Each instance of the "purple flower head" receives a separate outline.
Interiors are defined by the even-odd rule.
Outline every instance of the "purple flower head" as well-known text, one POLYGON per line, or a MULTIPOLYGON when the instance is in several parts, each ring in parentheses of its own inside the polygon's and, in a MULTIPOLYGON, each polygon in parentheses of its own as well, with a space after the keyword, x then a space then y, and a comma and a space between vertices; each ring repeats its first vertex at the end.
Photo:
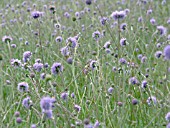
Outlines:
POLYGON ((166 60, 170 60, 170 45, 166 45, 168 46, 165 46, 164 51, 165 52, 163 52, 166 60))
POLYGON ((17 89, 18 87, 18 91, 23 92, 28 92, 29 86, 28 87, 28 83, 24 82, 21 82, 20 84, 19 82, 17 89))
POLYGON ((154 25, 155 25, 156 21, 154 18, 151 18, 150 21, 151 24, 154 25))
POLYGON ((130 10, 129 9, 125 9, 124 11, 126 15, 130 13, 130 10))
POLYGON ((69 37, 66 41, 66 42, 68 45, 69 46, 73 48, 75 48, 78 44, 77 39, 74 37, 69 37))
POLYGON ((64 93, 61 93, 60 97, 64 100, 67 100, 68 98, 68 93, 66 92, 62 92, 64 93))
POLYGON ((143 80, 142 83, 141 87, 143 88, 147 88, 147 84, 148 84, 146 80, 143 80))
POLYGON ((111 43, 112 42, 108 41, 104 44, 103 48, 105 48, 105 49, 110 47, 111 43))
POLYGON ((53 114, 52 110, 46 110, 48 111, 44 111, 43 114, 45 114, 45 117, 49 119, 52 119, 53 118, 53 114))
POLYGON ((170 24, 170 17, 167 21, 167 24, 170 24))
POLYGON ((10 36, 6 36, 6 35, 2 37, 2 41, 6 43, 8 43, 12 42, 13 38, 10 36))
POLYGON ((20 116, 20 112, 18 111, 17 111, 14 113, 15 117, 19 117, 20 116))
POLYGON ((168 112, 165 117, 165 118, 169 123, 170 121, 170 112, 168 112))
POLYGON ((72 64, 73 63, 73 59, 74 58, 71 57, 67 58, 67 62, 68 64, 72 64))
POLYGON ((140 16, 138 19, 138 22, 142 22, 143 20, 142 16, 141 18, 140 16))
POLYGON ((23 53, 23 62, 25 62, 29 61, 32 55, 33 54, 29 51, 27 51, 23 53))
POLYGON ((66 18, 70 18, 70 14, 67 12, 65 12, 64 15, 66 18))
POLYGON ((122 23, 120 26, 120 28, 122 31, 126 30, 127 24, 126 23, 122 23))
POLYGON ((16 44, 11 44, 12 49, 13 48, 16 48, 16 44))
POLYGON ((31 16, 35 19, 36 19, 43 15, 43 12, 36 11, 32 11, 34 12, 31 12, 31 16))
POLYGON ((60 51, 62 55, 66 57, 69 56, 70 53, 69 50, 67 46, 66 46, 62 48, 61 47, 60 51))
POLYGON ((129 84, 134 85, 138 84, 139 82, 136 77, 131 77, 129 80, 129 84))
POLYGON ((79 113, 81 111, 81 107, 79 105, 75 104, 74 107, 75 110, 79 113))
POLYGON ((37 128, 36 125, 37 124, 33 124, 32 123, 31 128, 37 128))
POLYGON ((48 62, 47 64, 46 62, 44 65, 44 68, 48 68, 49 66, 48 62))
POLYGON ((111 16, 114 20, 123 19, 124 19, 126 15, 125 11, 117 11, 117 10, 111 14, 111 16))
POLYGON ((147 15, 150 15, 152 13, 152 9, 148 9, 150 10, 147 10, 147 15))
POLYGON ((37 70, 35 71, 40 72, 44 66, 43 65, 42 63, 38 63, 36 62, 33 66, 34 70, 37 70))
POLYGON ((101 33, 99 31, 95 31, 92 35, 92 37, 96 40, 97 40, 101 37, 101 33))
POLYGON ((100 23, 103 25, 105 25, 107 21, 107 19, 108 18, 104 17, 100 19, 100 23))
POLYGON ((56 37, 55 41, 58 42, 62 42, 62 38, 63 37, 59 36, 57 37, 56 37))
POLYGON ((51 110, 53 105, 53 98, 52 98, 48 96, 47 97, 43 97, 40 102, 40 106, 43 113, 44 112, 51 110))
POLYGON ((144 55, 141 59, 141 63, 145 63, 147 59, 146 55, 145 57, 144 55))
POLYGON ((92 3, 92 0, 86 0, 86 4, 89 5, 93 4, 92 3))
POLYGON ((52 65, 51 69, 51 73, 54 75, 59 74, 57 73, 63 72, 63 67, 61 63, 56 62, 52 65))
POLYGON ((108 88, 108 92, 110 95, 113 91, 114 90, 113 87, 109 87, 111 88, 108 88))
POLYGON ((45 73, 41 73, 40 77, 43 81, 45 78, 46 74, 45 73))
POLYGON ((162 55, 162 51, 156 51, 155 56, 156 58, 160 58, 162 55))
POLYGON ((22 104, 25 108, 30 109, 30 108, 32 105, 32 100, 31 102, 30 97, 25 98, 23 99, 22 104))
POLYGON ((22 62, 21 64, 21 60, 15 59, 11 59, 11 65, 16 68, 21 66, 22 62))
POLYGON ((122 38, 120 41, 120 45, 122 46, 126 46, 126 38, 122 38))
POLYGON ((74 98, 75 98, 75 96, 74 91, 72 94, 71 92, 71 97, 74 98))
POLYGON ((126 59, 122 58, 120 58, 119 61, 120 64, 127 64, 127 63, 126 59))
POLYGON ((16 121, 18 124, 22 123, 22 120, 19 116, 18 118, 17 116, 16 121))
POLYGON ((137 56, 139 60, 141 60, 143 56, 144 55, 140 54, 137 56))
POLYGON ((168 29, 163 26, 157 26, 157 30, 160 35, 161 36, 162 36, 166 35, 167 31, 167 30, 168 29))
POLYGON ((93 59, 90 63, 89 67, 93 70, 97 67, 96 63, 98 62, 94 60, 93 59))
POLYGON ((152 96, 148 98, 146 102, 149 104, 147 105, 151 105, 151 103, 156 104, 157 104, 157 100, 155 96, 152 96))
POLYGON ((99 121, 97 120, 94 124, 93 128, 98 128, 100 125, 99 121))
POLYGON ((138 100, 136 99, 132 99, 132 103, 133 105, 137 105, 138 104, 138 100))
POLYGON ((170 124, 169 122, 166 126, 166 128, 170 128, 170 124))

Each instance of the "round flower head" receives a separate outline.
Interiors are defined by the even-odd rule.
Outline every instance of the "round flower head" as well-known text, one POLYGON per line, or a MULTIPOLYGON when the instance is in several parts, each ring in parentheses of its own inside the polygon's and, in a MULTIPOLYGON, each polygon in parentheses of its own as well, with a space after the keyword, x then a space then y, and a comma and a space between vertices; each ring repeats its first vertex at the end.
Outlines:
POLYGON ((72 64, 73 63, 73 59, 74 58, 71 57, 67 58, 67 62, 68 64, 72 64))
POLYGON ((21 60, 16 59, 12 59, 11 61, 11 65, 16 68, 21 66, 22 62, 21 64, 21 60))
POLYGON ((58 42, 62 42, 62 38, 63 37, 59 36, 57 37, 56 37, 55 41, 58 42))
POLYGON ((43 12, 36 11, 32 11, 34 12, 31 12, 31 16, 35 19, 36 19, 43 15, 43 12))
POLYGON ((167 21, 167 24, 170 24, 170 17, 167 21))
POLYGON ((165 117, 165 118, 169 123, 170 121, 170 112, 168 112, 165 117))
POLYGON ((147 10, 147 15, 150 15, 152 13, 152 9, 148 9, 150 10, 147 10))
POLYGON ((32 55, 33 54, 29 51, 27 51, 23 53, 23 61, 25 62, 29 61, 32 55))
POLYGON ((48 97, 45 97, 41 98, 40 103, 40 105, 42 112, 48 111, 52 109, 53 103, 53 99, 52 98, 47 96, 48 97))
POLYGON ((150 21, 151 24, 154 25, 155 25, 156 21, 154 18, 151 18, 150 21))
POLYGON ((63 67, 61 63, 56 62, 52 65, 51 69, 51 73, 55 75, 61 72, 63 72, 63 67))
POLYGON ((92 70, 93 70, 97 67, 96 66, 97 61, 93 60, 89 63, 91 64, 89 65, 92 70))
POLYGON ((156 58, 160 58, 162 55, 162 51, 156 51, 155 56, 156 58))
POLYGON ((170 45, 166 45, 168 46, 165 46, 164 51, 164 55, 166 60, 170 60, 170 45))
POLYGON ((33 124, 32 123, 31 128, 37 128, 36 125, 37 124, 33 124))
POLYGON ((162 36, 166 35, 167 31, 167 30, 168 29, 163 26, 157 26, 157 30, 160 35, 161 36, 162 36))
POLYGON ((93 0, 86 0, 86 4, 89 5, 91 5, 92 1, 93 0))
POLYGON ((81 111, 81 107, 79 105, 75 104, 74 107, 75 110, 79 113, 81 111))
POLYGON ((156 104, 157 104, 157 100, 156 97, 152 96, 148 98, 147 101, 148 105, 151 105, 151 103, 156 104))
POLYGON ((33 66, 34 70, 37 70, 35 71, 40 72, 43 67, 43 64, 42 63, 38 63, 36 62, 33 66))
POLYGON ((68 45, 69 46, 72 48, 74 48, 78 45, 77 40, 77 39, 73 37, 69 37, 66 41, 66 42, 68 45))
POLYGON ((105 49, 110 47, 111 44, 110 41, 108 41, 104 44, 103 48, 105 48, 105 49))
POLYGON ((52 110, 46 110, 48 111, 44 111, 43 114, 45 114, 45 117, 49 119, 52 119, 53 118, 53 114, 52 110))
POLYGON ((138 104, 138 100, 136 99, 132 99, 132 103, 133 105, 137 105, 138 104))
POLYGON ((111 14, 111 17, 116 20, 120 19, 124 19, 126 15, 125 11, 117 11, 117 10, 111 14))
POLYGON ((146 82, 148 81, 144 80, 143 79, 141 87, 144 88, 146 88, 148 83, 146 82))
POLYGON ((65 12, 64 15, 66 18, 70 18, 70 14, 67 12, 65 12))
POLYGON ((122 38, 120 41, 120 45, 122 46, 126 46, 126 38, 122 38))
POLYGON ((22 104, 25 108, 30 109, 30 108, 32 105, 32 100, 31 102, 30 97, 25 98, 23 99, 22 104))
POLYGON ((18 118, 17 116, 16 121, 18 124, 22 123, 22 120, 19 116, 18 118))
POLYGON ((166 127, 166 128, 170 128, 170 123, 168 123, 166 127))
POLYGON ((129 84, 134 85, 139 83, 139 81, 135 78, 137 77, 131 77, 129 80, 129 84))
POLYGON ((2 41, 6 43, 9 43, 13 40, 11 36, 5 36, 7 35, 3 36, 2 41))
POLYGON ((120 28, 122 31, 126 30, 127 24, 126 23, 122 23, 120 26, 120 28))
POLYGON ((92 37, 96 40, 98 40, 101 36, 100 32, 99 31, 95 31, 92 35, 92 37))
POLYGON ((141 18, 140 16, 138 19, 138 22, 142 22, 143 20, 142 16, 141 18))
POLYGON ((126 59, 122 58, 120 58, 119 61, 120 64, 126 64, 127 63, 126 59))
POLYGON ((23 82, 22 82, 18 84, 18 91, 23 92, 27 92, 29 87, 28 84, 29 83, 23 82))
POLYGON ((100 19, 100 23, 103 25, 105 25, 107 21, 107 19, 108 18, 104 17, 100 19))
POLYGON ((97 120, 94 124, 93 128, 98 128, 100 125, 99 121, 97 120))
POLYGON ((62 92, 64 93, 61 93, 60 97, 64 100, 67 100, 68 96, 68 93, 66 92, 62 92))
POLYGON ((68 57, 70 53, 68 47, 66 46, 62 48, 61 47, 60 51, 62 55, 66 57, 67 55, 68 57))
POLYGON ((114 90, 113 87, 109 87, 111 88, 108 88, 108 92, 110 95, 113 91, 114 90))

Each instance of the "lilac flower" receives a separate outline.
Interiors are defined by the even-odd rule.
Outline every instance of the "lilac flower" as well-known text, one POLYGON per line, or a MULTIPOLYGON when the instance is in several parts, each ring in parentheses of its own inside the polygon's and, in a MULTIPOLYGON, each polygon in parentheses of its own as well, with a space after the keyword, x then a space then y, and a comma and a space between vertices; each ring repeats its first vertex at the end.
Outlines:
POLYGON ((126 64, 127 63, 126 59, 122 58, 120 58, 119 61, 120 64, 126 64))
POLYGON ((46 62, 44 65, 44 68, 48 68, 49 66, 48 62, 47 64, 46 62))
POLYGON ((33 124, 32 123, 31 128, 37 128, 36 125, 37 124, 33 124))
POLYGON ((19 116, 18 118, 17 116, 16 121, 18 124, 22 123, 22 120, 19 116))
POLYGON ((44 80, 46 75, 45 73, 41 73, 40 76, 41 79, 44 80))
POLYGON ((16 44, 11 44, 12 49, 13 48, 16 48, 16 44))
POLYGON ((79 105, 75 104, 74 107, 75 110, 79 113, 81 111, 81 107, 79 105))
POLYGON ((165 46, 164 51, 164 55, 166 60, 170 60, 170 45, 166 45, 168 46, 165 46))
POLYGON ((27 51, 23 53, 23 61, 25 62, 29 61, 32 55, 33 54, 29 51, 27 51))
POLYGON ((59 36, 57 37, 56 37, 55 41, 58 42, 62 42, 62 38, 63 37, 59 36))
POLYGON ((56 62, 52 65, 51 69, 51 73, 55 75, 61 72, 63 72, 63 67, 61 63, 56 62))
POLYGON ((152 13, 152 9, 148 9, 150 10, 147 10, 147 15, 150 15, 152 13))
POLYGON ((143 56, 142 54, 139 54, 138 57, 139 60, 141 60, 143 56))
POLYGON ((170 128, 170 124, 169 122, 166 126, 166 128, 170 128))
POLYGON ((126 30, 127 24, 126 23, 122 23, 120 26, 120 28, 122 31, 126 30))
POLYGON ((122 46, 126 46, 126 38, 122 38, 120 41, 120 45, 122 46))
POLYGON ((19 117, 20 116, 20 112, 18 111, 17 111, 14 113, 15 117, 19 117))
POLYGON ((66 42, 70 47, 75 48, 78 44, 77 39, 73 37, 69 37, 66 41, 66 42))
POLYGON ((126 15, 130 13, 130 10, 129 9, 125 9, 124 11, 126 15))
POLYGON ((53 114, 52 110, 48 110, 43 112, 44 113, 46 118, 52 119, 53 118, 53 114))
POLYGON ((71 92, 71 97, 74 98, 75 98, 75 96, 74 91, 72 94, 71 92))
POLYGON ((170 24, 170 17, 167 21, 167 24, 170 24))
POLYGON ((113 87, 109 87, 111 88, 108 88, 108 92, 110 95, 113 91, 114 90, 113 87))
POLYGON ((160 58, 162 55, 162 51, 156 51, 155 56, 156 58, 160 58))
POLYGON ((108 18, 104 17, 100 19, 100 23, 103 25, 105 25, 107 21, 107 19, 108 18))
POLYGON ((129 84, 134 85, 138 84, 139 82, 136 77, 131 77, 129 80, 129 84))
POLYGON ((94 124, 93 128, 98 128, 100 125, 99 121, 97 120, 94 124))
POLYGON ((155 96, 152 96, 148 98, 146 102, 149 104, 147 105, 151 105, 151 103, 156 104, 157 104, 157 100, 155 96))
POLYGON ((143 79, 141 87, 144 88, 146 88, 148 83, 146 82, 148 81, 144 80, 143 79))
POLYGON ((168 112, 165 117, 165 118, 169 123, 170 121, 170 112, 168 112))
POLYGON ((6 35, 2 37, 2 41, 6 43, 8 43, 12 42, 13 38, 10 36, 6 36, 6 35))
POLYGON ((48 96, 47 97, 43 97, 40 102, 40 106, 43 113, 44 112, 51 110, 53 106, 54 101, 52 100, 54 99, 48 96))
POLYGON ((137 105, 138 104, 138 100, 136 99, 132 99, 132 103, 133 105, 137 105))
POLYGON ((43 12, 37 11, 33 11, 32 13, 31 11, 31 16, 35 19, 36 19, 43 15, 43 12))
POLYGON ((16 68, 21 66, 22 62, 21 64, 21 60, 15 59, 11 59, 11 65, 16 68))
POLYGON ((65 12, 64 15, 66 18, 70 18, 70 14, 67 12, 65 12))
POLYGON ((90 62, 89 68, 90 67, 93 71, 95 69, 97 65, 96 66, 97 61, 93 60, 90 62))
POLYGON ((144 55, 141 59, 141 63, 145 63, 147 59, 146 55, 145 57, 144 55))
POLYGON ((43 64, 41 63, 35 63, 33 66, 34 70, 37 70, 35 71, 40 72, 42 70, 43 66, 43 64))
POLYGON ((86 0, 86 4, 89 5, 91 5, 92 1, 93 0, 86 0))
POLYGON ((25 98, 23 99, 22 104, 25 108, 30 109, 30 108, 32 105, 32 100, 31 102, 30 97, 25 98))
POLYGON ((101 37, 101 33, 99 31, 95 31, 92 35, 92 37, 96 40, 97 40, 101 37))
POLYGON ((117 10, 111 14, 111 17, 116 20, 120 19, 124 19, 126 15, 125 11, 117 11, 117 10))
POLYGON ((72 64, 73 63, 73 59, 74 58, 71 57, 67 58, 67 62, 68 64, 72 64))
POLYGON ((142 22, 143 20, 142 16, 141 18, 140 16, 138 19, 138 22, 142 22))
POLYGON ((20 84, 19 82, 17 89, 18 87, 18 91, 23 92, 28 92, 29 86, 28 87, 28 83, 24 82, 21 82, 20 84))
POLYGON ((62 92, 64 93, 61 93, 60 97, 64 100, 67 100, 68 96, 68 93, 66 92, 62 92))
POLYGON ((167 31, 167 30, 168 29, 163 26, 157 26, 157 30, 160 35, 162 36, 166 35, 167 31))
POLYGON ((105 48, 105 49, 110 47, 111 44, 110 41, 108 41, 104 44, 103 48, 105 48))
POLYGON ((70 53, 68 47, 66 46, 60 49, 62 55, 66 57, 69 56, 70 53))

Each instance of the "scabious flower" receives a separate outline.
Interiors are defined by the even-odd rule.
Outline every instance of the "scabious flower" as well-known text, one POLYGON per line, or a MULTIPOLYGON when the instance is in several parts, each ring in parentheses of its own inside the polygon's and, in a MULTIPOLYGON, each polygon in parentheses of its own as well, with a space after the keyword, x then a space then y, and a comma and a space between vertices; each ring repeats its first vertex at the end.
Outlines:
POLYGON ((57 37, 56 37, 55 41, 58 42, 62 42, 62 38, 63 37, 59 36, 57 37))
POLYGON ((23 61, 26 62, 30 60, 31 59, 32 53, 29 51, 27 51, 23 53, 23 61))
POLYGON ((169 123, 170 121, 170 112, 168 112, 165 117, 165 118, 169 123))
POLYGON ((98 61, 92 60, 91 61, 89 66, 93 71, 95 69, 97 65, 96 66, 97 62, 98 61))
POLYGON ((137 105, 138 104, 138 100, 136 99, 132 99, 132 103, 133 105, 137 105))
POLYGON ((117 10, 114 12, 112 12, 111 16, 114 20, 123 19, 124 19, 126 15, 125 11, 117 11, 117 10))
POLYGON ((127 24, 126 23, 122 23, 120 26, 120 28, 122 31, 126 30, 127 24))
POLYGON ((147 88, 147 84, 148 84, 146 80, 143 80, 142 83, 141 87, 143 88, 147 88))
POLYGON ((154 18, 151 18, 150 21, 151 24, 154 25, 155 25, 156 21, 154 18))
POLYGON ((147 59, 146 55, 145 57, 144 55, 141 59, 141 63, 145 63, 147 59))
POLYGON ((28 87, 28 83, 24 82, 21 82, 20 84, 19 82, 17 89, 18 87, 18 91, 23 92, 28 92, 29 86, 28 87))
POLYGON ((43 66, 43 64, 41 63, 36 62, 33 66, 34 70, 37 70, 35 71, 40 72, 42 70, 43 66))
POLYGON ((166 128, 170 128, 170 124, 169 122, 166 126, 166 128))
POLYGON ((45 73, 41 73, 40 76, 41 79, 44 80, 46 76, 46 74, 45 73))
POLYGON ((33 124, 32 123, 31 128, 37 128, 36 125, 37 124, 33 124))
POLYGON ((148 98, 146 102, 149 104, 147 105, 151 105, 151 103, 156 104, 157 104, 157 100, 155 96, 152 96, 148 98))
POLYGON ((43 12, 37 11, 33 11, 32 13, 31 11, 31 16, 35 19, 36 19, 43 15, 43 12))
POLYGON ((139 82, 136 77, 131 77, 129 80, 129 84, 134 85, 138 84, 139 82))
POLYGON ((139 60, 141 60, 143 56, 144 55, 140 54, 137 56, 139 60))
POLYGON ((70 53, 69 50, 67 46, 66 46, 62 48, 61 47, 60 51, 62 55, 66 57, 69 56, 70 53))
POLYGON ((147 15, 153 14, 152 13, 152 9, 148 9, 150 10, 147 10, 147 15))
POLYGON ((19 117, 20 116, 20 112, 18 111, 17 111, 14 113, 15 117, 19 117))
POLYGON ((23 99, 22 104, 25 108, 30 109, 31 105, 32 107, 32 102, 30 98, 31 97, 27 97, 23 99))
POLYGON ((167 30, 168 29, 163 26, 157 26, 157 30, 160 35, 161 36, 162 36, 166 35, 167 31, 167 30))
POLYGON ((74 107, 75 110, 79 113, 81 111, 81 107, 79 105, 75 104, 74 107))
POLYGON ((63 67, 61 63, 56 62, 52 65, 51 69, 51 73, 54 75, 59 74, 57 73, 63 72, 63 67))
POLYGON ((120 45, 122 46, 126 46, 126 38, 122 38, 120 41, 120 45))
POLYGON ((16 121, 18 124, 22 123, 22 120, 19 116, 18 118, 17 116, 16 121))
POLYGON ((162 55, 162 51, 156 51, 155 56, 156 58, 160 58, 162 55))
POLYGON ((108 88, 108 92, 110 95, 113 91, 114 90, 113 87, 109 87, 111 88, 108 88))
POLYGON ((22 62, 21 64, 21 60, 15 59, 11 59, 11 65, 16 68, 21 66, 22 62))
POLYGON ((122 58, 120 58, 119 61, 120 64, 127 64, 127 63, 126 59, 122 58))
POLYGON ((107 19, 108 18, 104 17, 100 19, 100 23, 103 25, 105 25, 107 21, 107 19))
POLYGON ((64 93, 61 93, 60 97, 64 100, 67 100, 68 98, 68 93, 66 92, 62 92, 64 93))
POLYGON ((92 34, 92 37, 96 40, 98 40, 101 36, 101 34, 98 30, 96 31, 92 34))
POLYGON ((166 45, 168 46, 165 46, 164 51, 165 52, 163 52, 166 60, 170 60, 170 45, 166 45))
POLYGON ((70 18, 70 14, 67 12, 65 12, 64 15, 66 18, 70 18))
POLYGON ((75 48, 78 44, 77 39, 74 37, 69 37, 66 41, 66 42, 68 45, 69 46, 72 48, 75 48))
POLYGON ((94 124, 93 128, 98 128, 100 125, 99 121, 97 120, 94 124))
POLYGON ((6 35, 2 37, 2 41, 6 43, 8 43, 12 42, 13 38, 10 36, 6 36, 6 35))
POLYGON ((141 18, 140 16, 138 19, 138 22, 142 22, 143 20, 142 16, 141 18))
POLYGON ((72 64, 73 63, 73 59, 74 58, 71 57, 67 58, 67 62, 68 64, 72 64))
POLYGON ((104 44, 103 48, 105 48, 105 49, 110 47, 111 43, 112 42, 108 41, 104 44))
POLYGON ((86 0, 86 4, 89 5, 91 5, 92 1, 93 0, 86 0))

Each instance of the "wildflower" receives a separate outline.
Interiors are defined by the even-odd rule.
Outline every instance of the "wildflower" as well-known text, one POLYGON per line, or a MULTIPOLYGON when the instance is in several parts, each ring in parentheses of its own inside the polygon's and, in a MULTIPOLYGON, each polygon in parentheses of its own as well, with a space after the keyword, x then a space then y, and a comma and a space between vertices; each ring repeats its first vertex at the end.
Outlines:
POLYGON ((146 55, 145 57, 144 55, 141 59, 141 63, 145 63, 147 59, 146 55))
POLYGON ((46 62, 44 65, 44 68, 48 68, 49 66, 48 62, 47 64, 46 62))
POLYGON ((117 10, 114 12, 112 12, 111 17, 116 20, 120 19, 124 19, 126 15, 125 11, 117 11, 117 10))
POLYGON ((162 55, 162 51, 156 51, 155 56, 156 58, 160 58, 162 55))
POLYGON ((41 79, 44 80, 46 76, 46 74, 45 73, 41 73, 40 76, 41 79))
POLYGON ((152 9, 148 9, 150 10, 147 10, 147 15, 150 15, 152 13, 152 9))
POLYGON ((110 41, 108 41, 104 44, 103 48, 105 48, 105 49, 110 47, 111 44, 110 41))
POLYGON ((21 64, 21 60, 16 59, 12 59, 11 61, 11 65, 16 68, 21 66, 22 62, 21 64))
POLYGON ((77 39, 73 37, 69 37, 66 41, 66 42, 68 45, 69 46, 73 48, 74 48, 78 45, 77 40, 77 39))
POLYGON ((157 26, 157 30, 160 35, 162 36, 166 35, 167 31, 167 30, 168 29, 163 26, 157 26))
POLYGON ((92 35, 92 37, 96 40, 98 40, 101 36, 100 32, 99 31, 95 31, 92 35))
POLYGON ((148 105, 151 105, 152 101, 154 103, 152 104, 157 104, 157 100, 155 96, 152 96, 148 98, 147 101, 148 105))
POLYGON ((56 37, 55 41, 58 42, 62 42, 62 38, 63 37, 59 36, 57 37, 56 37))
POLYGON ((27 92, 29 87, 28 84, 29 83, 23 82, 22 82, 18 84, 18 90, 21 92, 27 92))
POLYGON ((70 14, 67 12, 65 12, 64 15, 66 18, 70 18, 70 14))
POLYGON ((23 99, 22 104, 25 108, 30 109, 30 108, 32 105, 32 100, 31 102, 30 97, 25 98, 23 99))
POLYGON ((139 81, 135 78, 137 77, 131 77, 129 80, 129 84, 134 85, 139 83, 139 81))
POLYGON ((63 93, 62 92, 60 96, 63 100, 67 100, 68 96, 68 93, 64 92, 63 93))
POLYGON ((22 123, 22 120, 19 116, 18 118, 17 116, 16 121, 18 124, 22 123))
POLYGON ((103 25, 105 25, 107 21, 107 19, 108 18, 104 17, 100 19, 100 23, 103 25))
POLYGON ((16 44, 11 44, 12 49, 13 48, 16 48, 16 44))
POLYGON ((140 54, 137 56, 139 60, 141 60, 143 56, 144 55, 140 54))
POLYGON ((5 36, 7 35, 3 36, 2 41, 6 43, 9 43, 13 40, 11 36, 5 36))
POLYGON ((152 19, 151 17, 150 22, 153 26, 156 22, 157 21, 153 18, 152 19))
POLYGON ((81 107, 79 105, 75 104, 74 107, 75 110, 79 113, 81 109, 81 107))
POLYGON ((67 58, 67 62, 68 64, 72 64, 73 63, 73 59, 74 58, 71 57, 67 58))
POLYGON ((120 58, 119 61, 120 64, 126 64, 127 63, 126 59, 122 58, 120 58))
POLYGON ((122 23, 120 26, 120 28, 122 31, 126 30, 127 24, 126 23, 122 23))
POLYGON ((40 105, 42 112, 45 112, 51 110, 53 105, 53 99, 50 97, 49 96, 41 98, 40 105))
POLYGON ((168 112, 165 117, 165 118, 169 123, 170 121, 170 112, 168 112))
POLYGON ((75 96, 74 91, 72 94, 71 92, 71 97, 74 98, 75 98, 75 96))
POLYGON ((170 45, 166 45, 168 46, 165 46, 164 51, 164 53, 165 59, 170 60, 170 45))
POLYGON ((89 5, 91 5, 92 1, 93 0, 86 0, 86 4, 89 5))
POLYGON ((36 62, 33 66, 34 70, 37 70, 35 71, 40 72, 43 67, 43 64, 42 63, 38 63, 36 62))
POLYGON ((138 104, 138 100, 136 99, 132 99, 132 103, 133 105, 137 105, 138 104))
POLYGON ((23 53, 23 61, 25 62, 29 61, 32 55, 33 54, 29 51, 27 51, 23 53))
POLYGON ((145 79, 143 82, 142 80, 142 85, 141 86, 142 88, 146 88, 148 83, 147 82, 145 79))
POLYGON ((63 67, 61 63, 56 62, 52 65, 51 69, 51 73, 55 75, 61 72, 63 72, 63 67))
POLYGON ((138 19, 138 22, 142 22, 143 20, 142 16, 141 18, 140 16, 138 19))
POLYGON ((20 112, 18 111, 17 111, 14 113, 15 117, 19 117, 20 116, 20 112))
POLYGON ((114 90, 113 87, 109 87, 111 88, 108 88, 108 92, 110 95, 113 91, 114 90))
POLYGON ((170 123, 168 123, 166 127, 166 128, 170 128, 170 123))
POLYGON ((68 47, 66 46, 62 48, 61 47, 60 51, 62 55, 66 57, 67 55, 68 57, 70 53, 68 47))
POLYGON ((43 12, 36 11, 32 11, 34 12, 31 12, 31 16, 35 19, 36 19, 43 15, 43 12))
POLYGON ((36 128, 36 124, 32 124, 31 127, 32 128, 36 128))
POLYGON ((122 46, 126 46, 126 38, 122 38, 120 41, 120 45, 122 46))
POLYGON ((89 65, 92 70, 93 70, 97 67, 96 66, 97 61, 93 60, 89 63, 91 64, 89 65))

